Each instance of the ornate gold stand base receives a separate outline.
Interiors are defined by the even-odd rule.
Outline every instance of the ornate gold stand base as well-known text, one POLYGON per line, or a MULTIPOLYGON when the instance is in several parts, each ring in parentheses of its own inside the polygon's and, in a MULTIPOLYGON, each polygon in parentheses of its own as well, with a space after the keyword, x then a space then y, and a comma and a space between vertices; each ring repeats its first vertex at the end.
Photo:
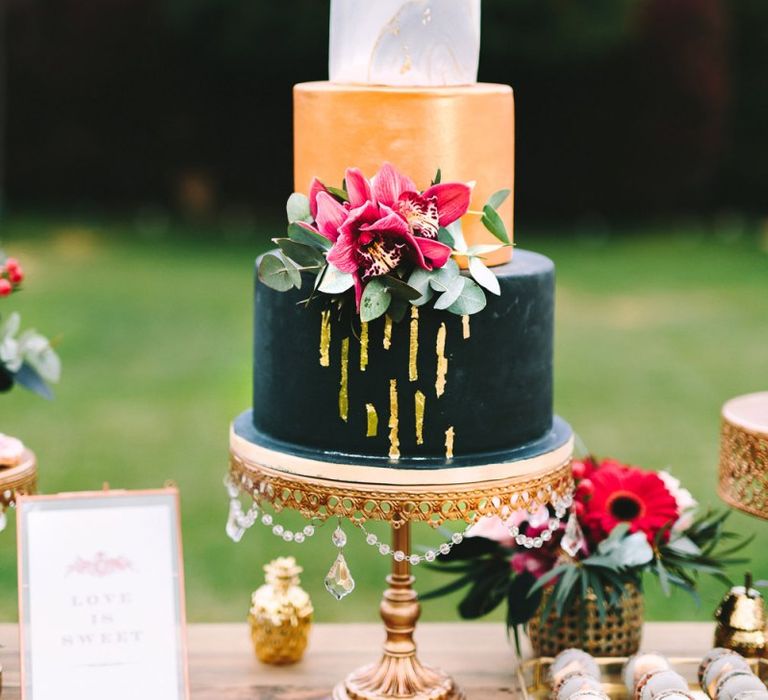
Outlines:
MULTIPOLYGON (((387 577, 389 588, 385 591, 380 609, 386 632, 383 656, 379 663, 368 665, 352 673, 333 690, 333 700, 382 700, 391 699, 434 700, 464 700, 465 696, 457 687, 452 679, 441 670, 422 665, 418 659, 413 634, 421 610, 413 586, 414 578, 410 573, 410 566, 407 560, 399 562, 394 560, 392 574, 387 577)), ((406 521, 393 525, 393 551, 402 551, 410 555, 410 524, 406 521)))

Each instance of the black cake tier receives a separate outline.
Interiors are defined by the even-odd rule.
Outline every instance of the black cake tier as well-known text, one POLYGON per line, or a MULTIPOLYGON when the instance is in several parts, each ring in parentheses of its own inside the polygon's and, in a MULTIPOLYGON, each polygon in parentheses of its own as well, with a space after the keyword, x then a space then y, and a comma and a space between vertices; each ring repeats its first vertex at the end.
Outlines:
POLYGON ((417 319, 409 316, 388 328, 384 317, 368 324, 366 343, 358 318, 333 310, 325 322, 331 340, 323 344, 323 309, 318 302, 307 308, 297 303, 308 296, 311 281, 305 280, 304 289, 280 293, 256 280, 255 293, 253 436, 275 448, 296 454, 323 453, 356 460, 405 467, 445 467, 505 461, 560 446, 570 438, 570 428, 552 414, 552 373, 554 290, 554 264, 544 256, 518 249, 511 263, 493 268, 502 288, 500 297, 488 294, 488 306, 468 319, 420 306, 417 319))

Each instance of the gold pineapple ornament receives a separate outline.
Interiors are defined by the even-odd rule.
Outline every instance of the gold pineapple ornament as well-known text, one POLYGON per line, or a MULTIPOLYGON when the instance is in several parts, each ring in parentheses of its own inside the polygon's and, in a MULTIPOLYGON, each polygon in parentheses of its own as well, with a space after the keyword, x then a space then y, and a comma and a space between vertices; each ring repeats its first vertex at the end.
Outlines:
POLYGON ((299 575, 303 570, 293 557, 280 557, 264 566, 266 583, 253 593, 249 619, 253 644, 256 655, 262 662, 277 665, 284 665, 298 662, 302 657, 306 648, 313 614, 313 607, 309 596, 300 586, 299 575))
POLYGON ((729 648, 747 657, 764 657, 768 651, 766 640, 766 624, 764 602, 762 596, 752 585, 752 574, 746 573, 744 586, 734 586, 723 599, 715 613, 717 623, 714 642, 715 646, 729 648))

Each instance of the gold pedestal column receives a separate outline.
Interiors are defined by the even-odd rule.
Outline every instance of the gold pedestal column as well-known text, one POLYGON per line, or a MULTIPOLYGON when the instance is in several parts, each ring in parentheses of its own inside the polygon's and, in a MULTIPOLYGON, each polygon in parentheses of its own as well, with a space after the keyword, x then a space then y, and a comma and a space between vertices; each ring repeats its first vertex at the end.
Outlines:
POLYGON ((422 665, 418 658, 414 634, 417 621, 420 615, 420 605, 413 585, 415 578, 411 574, 407 557, 410 553, 410 522, 393 522, 393 551, 402 551, 407 555, 404 561, 393 561, 392 573, 387 577, 388 588, 384 593, 379 612, 385 624, 386 636, 381 660, 353 672, 333 690, 333 700, 383 700, 387 698, 417 698, 421 700, 462 700, 466 697, 457 687, 452 679, 441 670, 422 665))

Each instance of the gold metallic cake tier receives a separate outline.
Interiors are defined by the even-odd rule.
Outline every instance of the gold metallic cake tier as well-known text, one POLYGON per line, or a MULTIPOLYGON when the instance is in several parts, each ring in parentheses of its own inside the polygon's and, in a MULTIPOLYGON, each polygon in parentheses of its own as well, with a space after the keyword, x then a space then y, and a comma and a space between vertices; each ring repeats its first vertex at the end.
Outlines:
POLYGON ((25 449, 24 455, 20 464, 10 467, 0 467, 0 510, 3 510, 14 504, 18 494, 30 494, 35 493, 37 486, 37 465, 34 453, 25 449))
POLYGON ((407 521, 419 521, 437 527, 449 520, 472 522, 481 516, 504 515, 511 510, 525 508, 532 511, 567 496, 573 489, 571 468, 572 438, 562 446, 536 457, 507 463, 441 470, 404 470, 381 467, 346 465, 299 457, 271 450, 242 438, 232 430, 230 434, 230 470, 235 481, 256 500, 271 502, 276 510, 294 509, 307 518, 325 519, 339 516, 358 523, 373 519, 390 522, 396 527, 407 521))
MULTIPOLYGON (((426 190, 439 167, 444 181, 475 182, 470 210, 481 210, 491 194, 497 190, 514 188, 514 97, 510 86, 484 83, 455 87, 412 88, 333 84, 328 81, 297 84, 294 88, 294 167, 296 191, 307 193, 312 178, 316 177, 326 184, 339 186, 346 167, 359 167, 367 177, 373 176, 386 160, 414 179, 419 188, 426 190)), ((480 217, 470 213, 462 221, 466 240, 470 244, 498 242, 480 223, 480 217)), ((499 208, 511 237, 513 226, 513 196, 499 208)), ((511 247, 488 255, 489 264, 501 264, 511 259, 511 247)))
POLYGON ((741 396, 728 401, 722 408, 721 440, 718 490, 722 499, 731 506, 762 518, 768 518, 768 391, 741 396))

